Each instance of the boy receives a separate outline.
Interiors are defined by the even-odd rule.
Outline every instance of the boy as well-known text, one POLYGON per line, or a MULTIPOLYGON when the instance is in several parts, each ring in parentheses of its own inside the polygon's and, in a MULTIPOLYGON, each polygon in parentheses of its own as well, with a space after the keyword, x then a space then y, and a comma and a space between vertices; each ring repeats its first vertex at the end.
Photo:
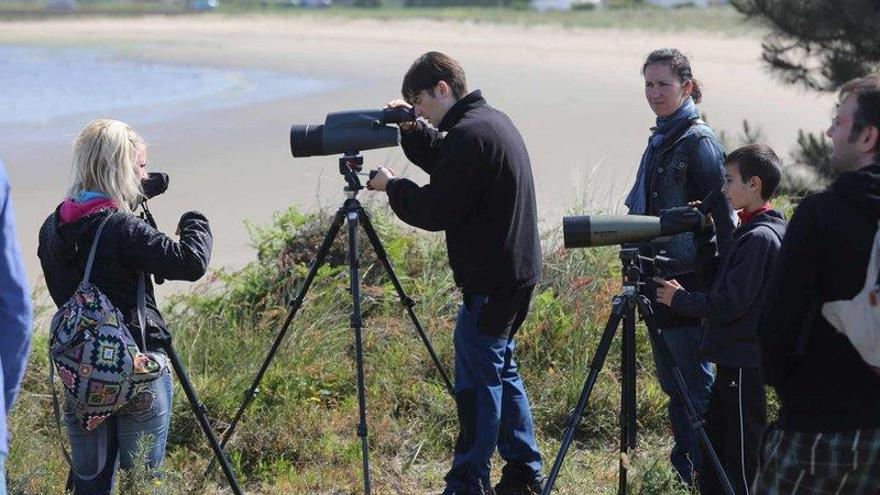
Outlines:
MULTIPOLYGON (((747 494, 757 466, 757 453, 761 434, 766 424, 766 398, 759 366, 760 361, 757 326, 772 268, 787 226, 782 214, 772 208, 769 202, 781 179, 780 160, 770 147, 762 144, 751 144, 733 151, 725 160, 725 186, 721 189, 732 209, 739 210, 740 225, 732 234, 729 246, 717 267, 708 292, 687 292, 674 279, 668 282, 658 277, 657 301, 668 306, 677 314, 704 319, 705 332, 699 350, 702 357, 716 364, 716 378, 712 389, 706 414, 707 432, 736 494, 747 494)), ((700 474, 701 494, 723 494, 717 474, 707 463, 700 474)), ((697 262, 707 274, 712 271, 712 256, 706 256, 708 244, 698 249, 697 262)))

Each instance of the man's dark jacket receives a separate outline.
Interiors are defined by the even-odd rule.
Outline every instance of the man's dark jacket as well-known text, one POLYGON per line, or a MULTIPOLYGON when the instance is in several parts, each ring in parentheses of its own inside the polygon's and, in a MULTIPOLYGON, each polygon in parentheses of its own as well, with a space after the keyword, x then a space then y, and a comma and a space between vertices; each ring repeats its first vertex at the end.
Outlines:
POLYGON ((464 97, 449 110, 436 131, 419 121, 413 131, 402 133, 402 146, 407 158, 430 175, 430 183, 422 187, 404 178, 391 179, 386 188, 392 209, 405 223, 430 231, 445 231, 449 258, 456 284, 466 292, 487 294, 502 290, 512 290, 536 284, 542 275, 542 264, 533 180, 529 158, 524 141, 510 119, 503 113, 488 105, 478 89, 464 97))
MULTIPOLYGON (((125 316, 127 325, 136 325, 138 275, 142 271, 171 280, 195 281, 205 273, 209 262, 213 239, 206 217, 196 212, 188 212, 181 217, 179 224, 180 238, 177 242, 150 226, 143 220, 132 214, 115 213, 115 209, 103 209, 70 223, 61 222, 58 210, 48 217, 40 230, 38 253, 49 292, 56 305, 61 306, 69 299, 82 279, 92 240, 101 221, 108 215, 114 214, 105 226, 100 239, 90 279, 125 316)), ((166 328, 156 305, 152 283, 147 276, 146 287, 146 314, 148 320, 147 348, 156 350, 156 330, 166 328)))
POLYGON ((857 171, 841 174, 827 191, 805 198, 793 215, 779 255, 758 329, 765 380, 776 388, 781 400, 780 427, 786 430, 816 432, 833 432, 880 427, 880 376, 870 369, 844 335, 836 331, 818 312, 822 303, 853 298, 863 287, 880 214, 880 166, 874 165, 857 171))
MULTIPOLYGON (((677 313, 687 316, 704 319, 704 332, 699 354, 705 359, 723 366, 757 368, 760 364, 757 327, 773 266, 784 236, 787 224, 782 214, 774 210, 769 210, 756 216, 733 232, 728 247, 711 279, 710 289, 706 292, 677 291, 672 301, 672 309, 677 313)), ((700 264, 709 264, 713 261, 699 250, 697 259, 700 264)))

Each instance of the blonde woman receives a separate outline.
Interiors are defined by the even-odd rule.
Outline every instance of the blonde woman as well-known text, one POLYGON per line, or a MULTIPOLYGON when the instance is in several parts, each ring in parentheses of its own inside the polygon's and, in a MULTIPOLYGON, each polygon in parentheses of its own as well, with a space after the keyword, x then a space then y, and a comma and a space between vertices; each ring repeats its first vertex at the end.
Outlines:
MULTIPOLYGON (((207 219, 199 212, 186 212, 178 224, 179 239, 175 241, 133 214, 133 209, 144 199, 142 181, 147 178, 147 151, 145 143, 132 127, 122 122, 102 119, 93 121, 85 127, 75 141, 70 185, 63 201, 47 219, 40 230, 38 253, 49 291, 56 305, 61 306, 71 297, 82 278, 90 247, 100 224, 107 219, 100 238, 90 279, 123 314, 129 328, 137 329, 138 280, 141 272, 171 279, 195 281, 205 273, 209 262, 212 238, 207 219)), ((158 468, 162 463, 171 414, 172 386, 170 373, 166 373, 116 413, 93 430, 83 429, 74 418, 71 401, 65 401, 65 423, 70 443, 74 471, 69 476, 67 488, 77 495, 110 494, 117 468, 130 469, 141 442, 147 441, 147 460, 150 468, 158 468)), ((145 295, 147 328, 146 351, 162 352, 161 339, 165 325, 156 305, 150 278, 146 277, 145 295)))

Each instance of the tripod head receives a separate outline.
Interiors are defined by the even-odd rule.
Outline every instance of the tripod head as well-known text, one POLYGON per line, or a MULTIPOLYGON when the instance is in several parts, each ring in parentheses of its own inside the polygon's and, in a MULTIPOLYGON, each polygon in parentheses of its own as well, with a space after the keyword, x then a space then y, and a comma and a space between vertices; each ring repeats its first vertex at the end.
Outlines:
POLYGON ((670 257, 658 255, 651 257, 641 255, 638 247, 622 247, 619 252, 619 256, 622 266, 622 275, 623 285, 625 289, 637 289, 645 284, 644 273, 642 266, 642 262, 651 264, 654 268, 654 275, 661 275, 664 268, 675 264, 675 259, 670 257))
POLYGON ((359 191, 365 187, 360 182, 359 174, 363 169, 363 156, 357 151, 345 152, 343 156, 339 159, 339 172, 344 178, 347 184, 343 189, 348 197, 355 197, 359 191))

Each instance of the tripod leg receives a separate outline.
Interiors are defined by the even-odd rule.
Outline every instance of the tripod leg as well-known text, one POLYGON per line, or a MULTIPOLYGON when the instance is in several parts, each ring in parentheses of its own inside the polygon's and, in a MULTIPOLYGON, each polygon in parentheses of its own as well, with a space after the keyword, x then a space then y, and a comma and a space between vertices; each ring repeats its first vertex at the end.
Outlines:
POLYGON ((358 393, 359 417, 358 435, 361 440, 363 471, 363 476, 365 495, 370 495, 369 455, 368 446, 368 433, 366 413, 362 337, 362 318, 360 306, 360 300, 358 262, 358 244, 357 239, 360 207, 347 210, 348 240, 349 251, 348 255, 350 270, 350 288, 353 305, 353 310, 351 316, 351 326, 354 330, 355 336, 356 364, 356 373, 358 393))
MULTIPOLYGON (((323 263, 341 227, 345 217, 345 207, 341 207, 336 213, 330 228, 325 236, 300 290, 296 297, 289 302, 287 316, 274 342, 262 364, 251 386, 245 393, 244 398, 232 421, 222 437, 221 448, 225 446, 235 431, 236 426, 243 416, 245 410, 255 398, 259 390, 259 385, 265 373, 268 369, 288 330, 292 321, 300 308, 309 289, 320 267, 323 263)), ((214 463, 213 460, 206 470, 206 475, 213 469, 214 463)))
POLYGON ((614 335, 628 305, 629 298, 625 296, 616 296, 613 301, 612 311, 590 366, 590 371, 583 387, 577 406, 569 418, 567 423, 562 442, 547 480, 542 495, 550 494, 557 478, 566 454, 574 438, 576 430, 579 425, 591 393, 609 351, 614 335))
POLYGON ((455 397, 453 386, 430 341, 422 327, 414 311, 415 302, 407 296, 398 278, 395 273, 384 248, 372 224, 366 211, 361 207, 359 210, 362 225, 373 248, 377 256, 382 263, 396 291, 401 302, 406 309, 408 314, 422 341, 426 348, 446 387, 451 396, 455 397))
POLYGON ((227 458, 212 429, 208 420, 205 406, 198 399, 180 360, 178 355, 169 341, 163 347, 167 354, 180 384, 189 402, 195 416, 213 451, 216 460, 218 460, 234 494, 239 495, 243 493, 227 458))
POLYGON ((625 314, 623 320, 623 344, 621 350, 621 372, 622 378, 621 382, 620 433, 619 480, 618 493, 622 495, 627 494, 627 482, 630 465, 630 455, 636 444, 636 341, 635 337, 636 315, 636 301, 630 297, 627 301, 625 314))
POLYGON ((653 339, 665 362, 670 363, 671 373, 675 382, 678 395, 685 407, 693 428, 697 430, 699 438, 718 476, 721 485, 726 495, 736 495, 729 480, 705 430, 704 421, 694 405, 680 369, 677 364, 662 335, 659 331, 650 301, 645 296, 639 296, 637 299, 640 312, 645 320, 649 335, 653 339))

